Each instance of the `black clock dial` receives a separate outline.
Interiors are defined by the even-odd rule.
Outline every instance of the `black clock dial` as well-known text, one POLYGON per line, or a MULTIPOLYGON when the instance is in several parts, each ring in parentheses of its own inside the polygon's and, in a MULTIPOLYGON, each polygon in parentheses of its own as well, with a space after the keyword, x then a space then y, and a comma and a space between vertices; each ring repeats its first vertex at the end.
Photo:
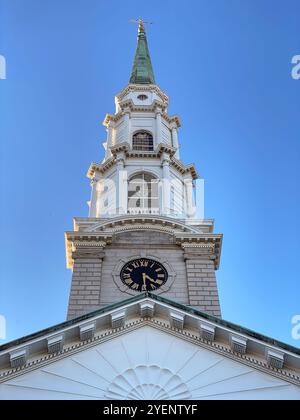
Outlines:
POLYGON ((122 268, 120 275, 122 281, 127 287, 131 289, 139 292, 148 291, 152 291, 156 290, 166 283, 168 276, 167 271, 163 265, 156 261, 146 258, 139 258, 141 259, 136 259, 129 262, 122 268))

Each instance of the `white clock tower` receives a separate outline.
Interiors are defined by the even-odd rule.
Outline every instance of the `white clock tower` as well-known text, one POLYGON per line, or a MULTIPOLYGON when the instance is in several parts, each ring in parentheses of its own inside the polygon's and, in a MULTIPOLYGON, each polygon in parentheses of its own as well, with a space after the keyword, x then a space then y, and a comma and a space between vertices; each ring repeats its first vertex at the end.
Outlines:
POLYGON ((150 291, 217 316, 221 316, 215 273, 219 266, 222 239, 222 235, 213 233, 213 220, 196 220, 194 184, 198 177, 194 165, 185 165, 180 159, 178 133, 180 126, 180 117, 168 115, 169 98, 155 82, 144 26, 140 22, 138 34, 138 42, 130 82, 115 98, 116 113, 106 115, 104 121, 107 132, 107 140, 104 144, 105 156, 101 163, 92 163, 88 171, 88 176, 91 180, 92 192, 89 204, 89 218, 74 218, 74 231, 66 233, 67 265, 73 272, 68 314, 69 319, 114 302, 123 300, 130 295, 135 295, 143 291, 150 291), (131 261, 135 261, 138 267, 128 265, 127 274, 122 268, 131 261), (161 267, 164 277, 158 272, 161 267))
POLYGON ((222 319, 215 274, 219 266, 222 235, 213 233, 213 220, 196 220, 193 185, 198 176, 193 165, 185 165, 180 161, 177 129, 180 125, 179 117, 168 115, 168 98, 155 83, 144 27, 140 21, 136 55, 129 84, 116 97, 116 112, 105 117, 104 124, 107 128, 104 161, 90 165, 88 176, 93 182, 89 218, 74 218, 74 231, 66 233, 67 265, 73 271, 67 321, 0 346, 0 399, 51 400, 56 399, 85 400, 108 400, 113 414, 121 414, 113 409, 115 400, 221 400, 300 399, 300 350, 222 319))

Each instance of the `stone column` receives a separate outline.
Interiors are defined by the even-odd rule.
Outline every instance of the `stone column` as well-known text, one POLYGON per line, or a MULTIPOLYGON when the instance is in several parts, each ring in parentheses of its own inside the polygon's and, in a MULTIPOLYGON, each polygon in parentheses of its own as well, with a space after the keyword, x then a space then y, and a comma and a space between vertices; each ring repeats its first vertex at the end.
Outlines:
POLYGON ((125 125, 127 132, 127 140, 126 140, 131 146, 132 148, 132 144, 131 127, 131 123, 130 112, 131 111, 127 110, 125 112, 125 125))
POLYGON ((125 156, 123 152, 120 155, 119 153, 116 160, 117 174, 117 184, 118 182, 117 189, 117 214, 127 214, 128 188, 127 177, 127 173, 125 169, 125 156))
POLYGON ((215 273, 214 252, 214 248, 213 244, 196 245, 194 248, 192 244, 182 244, 184 251, 184 257, 186 265, 187 279, 189 299, 189 305, 206 313, 214 316, 221 317, 221 312, 217 286, 215 273))
POLYGON ((176 149, 175 158, 179 160, 180 158, 179 149, 178 134, 177 129, 178 128, 174 127, 172 129, 172 143, 174 148, 176 149))
POLYGON ((111 122, 109 122, 107 128, 107 143, 105 157, 107 160, 110 156, 111 158, 111 148, 113 145, 113 128, 111 122))
POLYGON ((171 185, 170 180, 170 160, 169 156, 164 153, 162 156, 163 177, 162 182, 162 214, 167 216, 170 212, 170 189, 171 185))
POLYGON ((185 199, 186 210, 185 208, 186 213, 189 218, 194 216, 195 215, 195 211, 193 193, 193 182, 192 178, 189 178, 184 180, 185 189, 185 193, 186 201, 185 199))
POLYGON ((97 210, 98 190, 97 185, 98 187, 98 180, 94 178, 91 182, 91 189, 92 187, 90 204, 89 213, 89 217, 97 217, 97 210))
POLYGON ((76 244, 76 250, 72 255, 74 262, 71 289, 69 300, 67 319, 71 319, 100 308, 101 281, 102 271, 102 262, 105 254, 103 250, 106 244, 101 242, 95 242, 88 245, 84 244, 76 244))
POLYGON ((156 113, 156 146, 162 143, 162 124, 161 113, 162 112, 158 111, 156 113))

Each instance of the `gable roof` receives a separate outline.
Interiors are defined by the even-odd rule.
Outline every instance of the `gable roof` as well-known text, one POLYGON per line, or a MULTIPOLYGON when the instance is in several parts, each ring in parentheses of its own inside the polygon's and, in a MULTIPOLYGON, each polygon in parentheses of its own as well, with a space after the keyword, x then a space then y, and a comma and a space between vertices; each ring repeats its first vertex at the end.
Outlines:
POLYGON ((34 368, 40 363, 50 363, 60 357, 64 357, 76 347, 80 348, 91 344, 91 342, 119 334, 147 323, 169 332, 175 333, 185 339, 192 339, 200 345, 263 371, 300 386, 300 349, 291 346, 232 323, 154 294, 145 292, 120 302, 105 307, 79 317, 48 328, 5 344, 0 347, 0 381, 34 368), (61 346, 56 353, 49 351, 49 343, 61 340, 61 346), (22 365, 13 365, 14 357, 21 354, 25 358, 22 365), (85 329, 93 330, 93 335, 87 338, 80 333, 85 329))
POLYGON ((3 351, 15 346, 26 343, 31 340, 41 337, 47 334, 52 333, 98 316, 121 308, 124 306, 144 300, 146 298, 150 298, 155 301, 164 303, 182 311, 195 315, 224 327, 229 328, 236 332, 244 334, 252 338, 258 339, 265 343, 296 354, 300 356, 300 348, 297 348, 244 327, 206 313, 194 308, 171 300, 161 296, 156 295, 150 292, 144 292, 132 297, 106 306, 100 309, 93 311, 81 316, 55 325, 23 337, 4 344, 0 346, 0 353, 3 351))

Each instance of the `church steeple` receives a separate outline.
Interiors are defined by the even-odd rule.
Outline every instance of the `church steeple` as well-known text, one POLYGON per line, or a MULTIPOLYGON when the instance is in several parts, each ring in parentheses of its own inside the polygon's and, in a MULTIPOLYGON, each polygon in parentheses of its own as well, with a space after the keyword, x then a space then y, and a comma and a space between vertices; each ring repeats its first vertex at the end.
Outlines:
MULTIPOLYGON (((73 271, 68 318, 73 318, 142 291, 152 291, 174 299, 179 302, 193 306, 215 316, 221 316, 215 272, 219 265, 222 235, 213 234, 213 220, 203 220, 202 198, 199 209, 201 219, 197 219, 197 198, 202 196, 194 194, 194 182, 199 177, 193 164, 186 165, 180 160, 178 132, 181 124, 179 116, 168 114, 169 98, 155 82, 144 26, 145 20, 130 20, 139 24, 138 43, 130 82, 115 98, 115 114, 106 114, 103 123, 107 131, 104 160, 100 163, 92 163, 88 171, 92 189, 89 203, 89 218, 76 218, 73 232, 67 232, 67 264, 73 271), (135 272, 130 264, 136 265, 135 272)), ((123 320, 116 314, 116 325, 123 320)))
POLYGON ((139 23, 138 36, 138 42, 134 62, 130 79, 130 84, 155 84, 155 80, 149 51, 148 47, 146 34, 142 19, 139 23))

